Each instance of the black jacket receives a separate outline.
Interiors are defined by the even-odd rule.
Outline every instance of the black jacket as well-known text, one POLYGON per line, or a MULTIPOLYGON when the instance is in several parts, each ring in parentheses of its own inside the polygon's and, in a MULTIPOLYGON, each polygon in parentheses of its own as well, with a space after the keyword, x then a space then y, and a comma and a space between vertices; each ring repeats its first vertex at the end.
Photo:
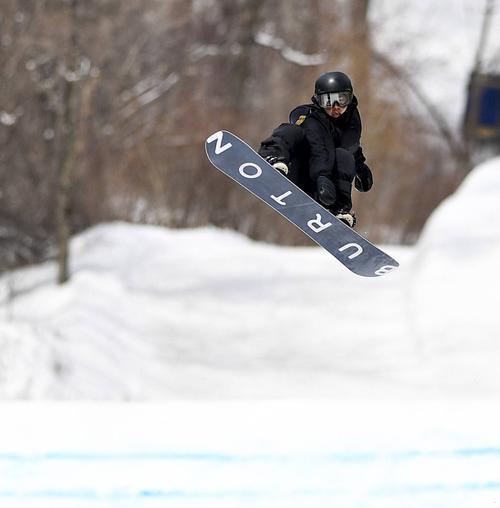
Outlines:
POLYGON ((332 118, 319 106, 315 104, 310 104, 297 107, 290 114, 290 122, 299 125, 304 129, 309 149, 309 171, 310 177, 314 182, 320 175, 331 176, 335 163, 335 148, 344 148, 353 154, 357 166, 362 165, 365 160, 359 143, 362 129, 361 120, 357 106, 358 102, 355 96, 344 114, 336 119, 332 118))

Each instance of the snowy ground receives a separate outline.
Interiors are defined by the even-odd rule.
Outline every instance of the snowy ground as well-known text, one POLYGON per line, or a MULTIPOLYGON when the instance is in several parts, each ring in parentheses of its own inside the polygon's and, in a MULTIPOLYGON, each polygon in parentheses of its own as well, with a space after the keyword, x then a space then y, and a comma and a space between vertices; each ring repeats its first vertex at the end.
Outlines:
POLYGON ((107 402, 5 402, 0 405, 0 508, 175 507, 279 507, 328 506, 384 508, 493 507, 500 503, 500 346, 500 322, 495 295, 500 276, 494 270, 500 251, 500 219, 496 213, 500 186, 500 158, 476 168, 457 192, 436 211, 415 248, 387 248, 401 263, 400 270, 374 280, 355 277, 320 248, 287 248, 255 243, 235 233, 208 228, 178 231, 119 223, 99 226, 73 239, 72 281, 63 287, 54 285, 55 267, 50 263, 4 275, 0 280, 0 393, 3 399, 100 399, 107 402), (490 218, 481 225, 466 213, 472 200, 478 216, 490 218))
POLYGON ((356 278, 319 248, 281 248, 252 242, 234 233, 215 230, 169 231, 154 227, 113 224, 100 226, 74 239, 73 281, 61 289, 54 285, 54 266, 50 264, 17 272, 1 279, 3 292, 12 291, 16 296, 0 307, 3 365, 0 392, 6 398, 66 398, 115 399, 311 397, 423 397, 487 394, 492 387, 490 382, 464 387, 462 378, 439 381, 450 362, 447 354, 427 357, 410 312, 409 281, 414 254, 411 249, 389 249, 402 264, 400 272, 374 280, 356 278))
MULTIPOLYGON (((319 248, 283 248, 256 243, 234 233, 208 229, 177 231, 125 224, 113 224, 96 227, 73 240, 73 280, 62 289, 54 285, 54 266, 50 264, 19 271, 0 279, 5 303, 0 308, 0 330, 2 357, 0 392, 4 398, 108 399, 137 400, 164 398, 361 397, 465 397, 498 393, 500 383, 495 366, 497 361, 494 338, 474 337, 472 345, 478 355, 482 344, 493 341, 480 357, 481 365, 461 365, 460 348, 450 352, 445 347, 462 328, 453 322, 454 309, 447 306, 448 293, 438 304, 430 322, 418 314, 439 291, 431 282, 421 290, 414 283, 414 249, 388 248, 403 265, 398 272, 372 281, 355 277, 319 248), (442 329, 442 312, 447 313, 450 330, 442 329), (426 339, 434 330, 443 335, 435 342, 426 339), (453 374, 456 368, 464 370, 458 378, 453 374), (17 296, 9 300, 9 291, 17 296)), ((469 290, 464 284, 457 296, 465 299, 469 290)), ((473 314, 472 324, 480 327, 473 314)))
POLYGON ((500 346, 500 323, 496 294, 500 277, 495 269, 500 253, 500 219, 497 212, 500 192, 500 158, 476 168, 456 194, 445 202, 431 218, 416 248, 387 248, 401 262, 401 269, 378 279, 357 278, 319 248, 284 248, 253 242, 235 233, 208 228, 178 231, 119 223, 98 226, 73 239, 71 281, 63 287, 55 286, 55 265, 50 263, 17 271, 0 277, 0 396, 4 399, 134 400, 130 403, 6 402, 0 405, 0 508, 167 507, 281 507, 326 506, 390 508, 493 507, 500 503, 500 346), (476 215, 467 214, 473 201, 476 215))
POLYGON ((0 395, 6 399, 76 399, 113 400, 289 398, 401 399, 488 398, 500 395, 500 321, 495 298, 500 276, 493 270, 500 255, 500 221, 496 212, 500 187, 500 158, 477 168, 454 196, 443 204, 429 222, 418 245, 414 248, 386 247, 401 262, 400 270, 375 280, 355 277, 320 248, 285 248, 253 242, 236 233, 209 228, 176 231, 121 223, 98 226, 74 238, 71 282, 60 288, 54 284, 56 266, 52 263, 20 270, 0 278, 0 348, 1 352, 0 395), (465 214, 473 200, 477 216, 489 218, 479 227, 475 216, 465 214))
POLYGON ((470 508, 499 506, 500 498, 500 412, 494 405, 482 403, 404 402, 396 404, 378 401, 206 402, 156 404, 5 404, 0 422, 0 508, 109 508, 191 507, 214 508, 276 507, 281 508, 339 506, 346 508, 470 508))
MULTIPOLYGON (((1 279, 4 298, 9 290, 18 295, 0 307, 0 329, 5 360, 0 391, 4 397, 122 399, 297 396, 368 396, 400 392, 391 379, 404 374, 409 362, 416 369, 415 342, 405 321, 404 288, 405 270, 394 276, 372 281, 355 278, 320 248, 284 248, 255 243, 236 233, 207 228, 190 231, 171 231, 155 227, 113 224, 96 227, 73 240, 73 280, 62 289, 54 286, 54 266, 50 264, 17 272, 1 279)), ((410 253, 404 249, 390 249, 407 267, 410 253)))

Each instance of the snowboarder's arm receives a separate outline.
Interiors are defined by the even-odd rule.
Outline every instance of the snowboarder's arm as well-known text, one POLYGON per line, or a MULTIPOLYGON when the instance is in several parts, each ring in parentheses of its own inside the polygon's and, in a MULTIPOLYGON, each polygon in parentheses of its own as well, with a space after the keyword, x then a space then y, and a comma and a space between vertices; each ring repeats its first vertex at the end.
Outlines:
POLYGON ((370 190, 373 184, 373 178, 371 170, 365 162, 366 160, 360 142, 362 127, 361 119, 358 110, 355 110, 348 129, 344 133, 342 137, 342 145, 348 147, 349 151, 353 154, 356 170, 355 186, 358 191, 362 192, 366 192, 370 190))

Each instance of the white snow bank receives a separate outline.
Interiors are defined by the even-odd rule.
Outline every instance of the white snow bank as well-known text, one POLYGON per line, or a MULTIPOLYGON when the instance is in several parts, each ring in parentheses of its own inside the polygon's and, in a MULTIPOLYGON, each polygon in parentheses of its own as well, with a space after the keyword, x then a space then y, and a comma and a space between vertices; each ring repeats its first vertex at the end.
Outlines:
POLYGON ((419 334, 425 342, 425 346, 432 350, 438 349, 454 352, 460 351, 468 356, 469 361, 477 361, 477 355, 497 354, 500 349, 500 313, 498 307, 498 289, 500 285, 500 272, 498 263, 500 259, 500 158, 495 158, 475 168, 463 183, 456 193, 443 202, 430 218, 420 239, 416 253, 416 264, 413 276, 412 297, 413 313, 419 334))
POLYGON ((21 270, 0 277, 0 398, 23 398, 131 400, 284 397, 370 399, 497 397, 500 392, 500 319, 495 298, 500 281, 496 260, 500 259, 500 219, 497 212, 500 193, 500 158, 475 168, 456 194, 441 205, 431 218, 416 248, 388 248, 389 253, 401 262, 400 270, 376 280, 355 277, 322 249, 281 247, 254 242, 237 233, 208 228, 180 230, 116 223, 96 227, 72 239, 72 280, 61 288, 55 284, 56 274, 53 262, 21 270))
MULTIPOLYGON (((414 345, 406 333, 399 278, 405 277, 402 271, 373 281, 355 277, 320 248, 284 248, 253 242, 238 234, 209 228, 177 231, 119 223, 98 226, 75 238, 72 244, 72 280, 63 287, 55 286, 55 266, 50 263, 13 273, 0 279, 0 350, 12 351, 11 360, 4 362, 0 395, 7 398, 25 397, 122 399, 295 396, 374 396, 400 392, 387 378, 413 361, 414 345)), ((391 253, 404 262, 408 250, 392 248, 391 253)))

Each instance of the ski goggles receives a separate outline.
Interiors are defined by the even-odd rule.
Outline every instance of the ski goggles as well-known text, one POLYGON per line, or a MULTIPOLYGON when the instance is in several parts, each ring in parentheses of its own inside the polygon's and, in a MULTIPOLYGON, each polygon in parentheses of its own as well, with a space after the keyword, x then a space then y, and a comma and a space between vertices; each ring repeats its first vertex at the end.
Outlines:
POLYGON ((320 106, 323 108, 333 108, 336 102, 341 108, 347 107, 351 103, 352 99, 352 93, 348 91, 343 92, 337 92, 325 93, 317 95, 316 97, 320 106))

